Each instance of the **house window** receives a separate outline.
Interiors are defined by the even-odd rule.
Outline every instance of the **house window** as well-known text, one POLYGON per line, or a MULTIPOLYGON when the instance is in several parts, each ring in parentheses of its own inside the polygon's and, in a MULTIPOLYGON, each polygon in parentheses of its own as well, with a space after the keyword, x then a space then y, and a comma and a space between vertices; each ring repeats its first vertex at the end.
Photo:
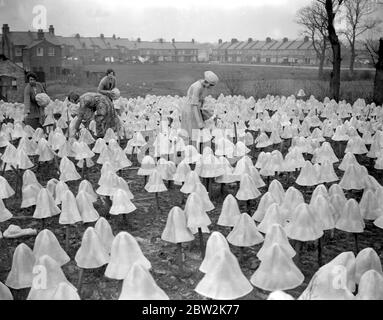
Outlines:
POLYGON ((60 67, 56 67, 56 75, 60 75, 61 73, 61 68, 60 67))
POLYGON ((21 57, 22 55, 22 49, 17 47, 15 49, 15 56, 17 57, 21 57))
POLYGON ((50 67, 50 74, 52 74, 52 76, 55 72, 55 67, 50 67))
POLYGON ((41 57, 44 56, 44 49, 42 47, 38 47, 37 50, 36 55, 41 57))
POLYGON ((266 58, 266 63, 270 63, 271 61, 271 59, 270 58, 266 58))
POLYGON ((55 48, 53 47, 49 47, 48 50, 48 56, 55 56, 55 48))

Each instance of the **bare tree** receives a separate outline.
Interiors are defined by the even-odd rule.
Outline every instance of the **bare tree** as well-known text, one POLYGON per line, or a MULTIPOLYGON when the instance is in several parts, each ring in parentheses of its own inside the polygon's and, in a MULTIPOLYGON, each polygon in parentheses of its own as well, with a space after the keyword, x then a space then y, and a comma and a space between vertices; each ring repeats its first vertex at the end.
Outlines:
POLYGON ((329 46, 329 42, 327 28, 327 22, 328 24, 327 15, 324 6, 317 2, 313 2, 312 4, 307 6, 300 9, 297 14, 297 18, 296 22, 301 25, 305 28, 302 34, 309 36, 311 40, 319 62, 318 77, 321 79, 323 76, 323 72, 324 64, 326 57, 326 52, 329 46))
POLYGON ((336 31, 335 26, 335 21, 336 15, 339 10, 340 6, 343 4, 343 0, 317 0, 317 2, 323 5, 325 9, 327 16, 327 28, 329 39, 332 49, 332 59, 333 69, 331 73, 330 82, 330 94, 331 98, 339 102, 340 88, 341 62, 341 48, 339 38, 336 31))
POLYGON ((229 94, 233 96, 242 94, 243 90, 243 87, 245 80, 242 73, 239 71, 235 71, 237 72, 226 72, 222 74, 222 81, 226 88, 229 94))
POLYGON ((377 63, 375 64, 376 72, 374 83, 374 102, 378 105, 383 105, 383 38, 380 38, 379 44, 378 57, 377 63))
POLYGON ((348 0, 344 2, 344 7, 345 11, 344 16, 345 28, 341 32, 346 38, 350 48, 350 67, 349 65, 350 76, 353 77, 354 75, 354 70, 355 60, 357 56, 356 47, 356 43, 357 39, 361 37, 366 31, 371 30, 378 26, 381 20, 373 17, 374 10, 374 6, 371 5, 371 0, 348 0))

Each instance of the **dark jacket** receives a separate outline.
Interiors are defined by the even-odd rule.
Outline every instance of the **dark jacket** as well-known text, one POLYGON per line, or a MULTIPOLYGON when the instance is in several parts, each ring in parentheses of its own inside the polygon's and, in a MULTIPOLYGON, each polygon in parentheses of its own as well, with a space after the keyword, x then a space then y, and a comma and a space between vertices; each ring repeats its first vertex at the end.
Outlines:
POLYGON ((26 85, 24 92, 24 102, 26 113, 28 114, 27 118, 39 118, 41 123, 44 118, 44 108, 39 106, 36 101, 36 95, 40 93, 47 93, 42 85, 42 84, 37 82, 35 86, 33 87, 29 84, 26 85))

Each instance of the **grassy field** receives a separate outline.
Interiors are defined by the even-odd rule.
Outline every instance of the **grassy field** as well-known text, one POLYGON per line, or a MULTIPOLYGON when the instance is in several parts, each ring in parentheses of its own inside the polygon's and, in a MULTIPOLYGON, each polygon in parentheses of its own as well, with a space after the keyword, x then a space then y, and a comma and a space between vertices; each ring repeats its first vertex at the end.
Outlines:
MULTIPOLYGON (((212 95, 217 96, 221 94, 238 94, 260 98, 268 94, 289 96, 287 95, 296 94, 302 87, 308 95, 312 94, 321 100, 328 95, 328 81, 317 81, 317 70, 304 68, 292 67, 245 66, 212 64, 168 64, 138 65, 132 64, 130 65, 113 65, 112 68, 116 71, 119 88, 124 96, 129 97, 144 96, 148 94, 161 95, 185 95, 188 88, 194 81, 202 78, 204 71, 211 70, 217 74, 221 80, 218 86, 212 90, 212 95)), ((373 73, 365 70, 356 72, 357 81, 348 81, 347 71, 343 71, 343 77, 341 93, 341 98, 353 103, 359 97, 369 100, 372 96, 373 80, 373 73)), ((48 88, 49 93, 55 98, 60 98, 75 87, 61 84, 51 84, 48 88)), ((110 65, 85 66, 84 70, 94 72, 104 72, 110 65)), ((84 92, 96 90, 97 82, 80 85, 78 89, 84 92)))

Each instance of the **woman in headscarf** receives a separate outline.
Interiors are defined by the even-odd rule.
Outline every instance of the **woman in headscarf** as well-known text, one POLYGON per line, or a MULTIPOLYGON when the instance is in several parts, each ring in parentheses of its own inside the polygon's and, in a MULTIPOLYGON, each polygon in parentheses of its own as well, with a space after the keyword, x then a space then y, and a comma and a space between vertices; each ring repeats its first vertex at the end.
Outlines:
POLYGON ((193 137, 193 132, 200 131, 198 130, 204 128, 204 120, 203 115, 201 110, 203 105, 204 99, 206 95, 207 89, 211 88, 217 84, 219 80, 216 74, 211 71, 206 71, 204 74, 204 79, 199 80, 192 84, 188 90, 187 95, 187 100, 181 111, 181 129, 183 129, 183 133, 182 135, 189 139, 193 137))
POLYGON ((24 98, 25 114, 26 116, 24 121, 26 125, 30 125, 34 129, 36 129, 44 124, 44 120, 45 116, 44 111, 44 107, 40 107, 36 100, 36 95, 42 93, 46 93, 45 89, 40 82, 37 82, 37 77, 35 73, 29 72, 26 77, 27 79, 27 84, 24 90, 24 98))
POLYGON ((78 94, 73 92, 69 94, 68 99, 71 102, 76 104, 80 103, 77 116, 77 120, 74 126, 74 135, 78 132, 81 124, 88 128, 91 121, 95 119, 96 125, 96 134, 97 138, 103 138, 106 132, 110 127, 116 134, 119 129, 119 120, 117 116, 112 102, 105 96, 101 94, 97 93, 86 93, 81 96, 78 94))

